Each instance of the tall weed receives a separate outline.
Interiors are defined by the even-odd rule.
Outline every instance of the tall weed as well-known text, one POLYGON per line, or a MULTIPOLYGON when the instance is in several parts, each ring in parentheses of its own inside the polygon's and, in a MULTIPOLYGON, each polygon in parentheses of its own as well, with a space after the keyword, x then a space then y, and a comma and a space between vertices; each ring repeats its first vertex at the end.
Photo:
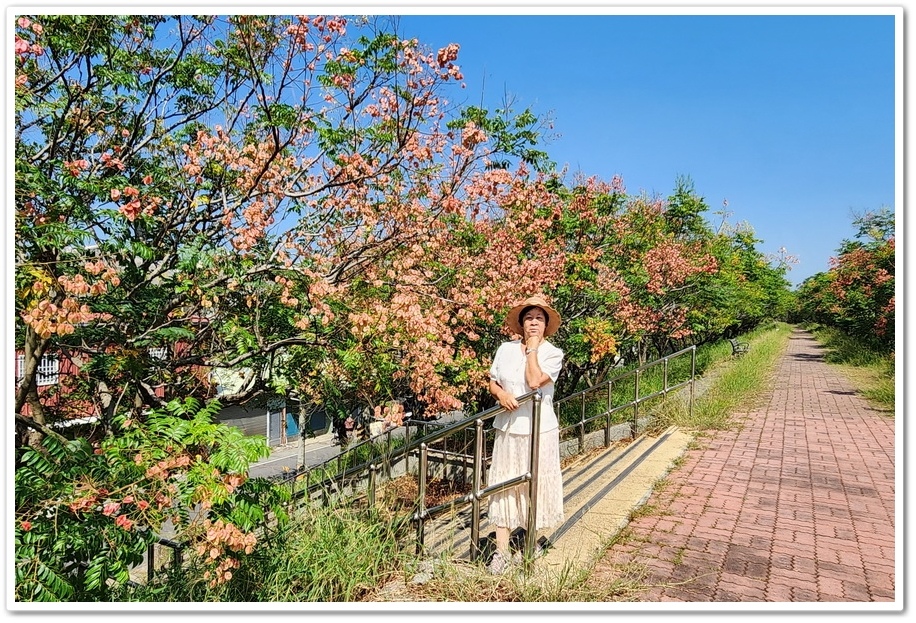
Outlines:
POLYGON ((692 410, 687 400, 668 400, 656 411, 657 426, 677 425, 682 428, 697 430, 720 430, 729 428, 732 424, 731 415, 735 410, 751 406, 769 386, 769 382, 779 357, 785 351, 792 328, 784 323, 773 323, 752 332, 740 339, 750 342, 750 349, 746 354, 732 357, 730 344, 726 340, 698 349, 698 359, 701 351, 710 362, 706 371, 694 386, 694 401, 692 410))
POLYGON ((223 602, 357 602, 405 566, 407 550, 399 541, 398 524, 383 520, 370 511, 347 508, 305 507, 292 514, 288 529, 262 545, 228 583, 215 587, 207 584, 193 560, 179 569, 172 569, 153 583, 126 590, 115 596, 118 601, 223 602))
POLYGON ((827 350, 826 359, 829 363, 835 364, 841 368, 851 382, 862 395, 879 406, 894 410, 896 397, 895 384, 895 354, 877 350, 835 328, 818 325, 805 326, 827 350))

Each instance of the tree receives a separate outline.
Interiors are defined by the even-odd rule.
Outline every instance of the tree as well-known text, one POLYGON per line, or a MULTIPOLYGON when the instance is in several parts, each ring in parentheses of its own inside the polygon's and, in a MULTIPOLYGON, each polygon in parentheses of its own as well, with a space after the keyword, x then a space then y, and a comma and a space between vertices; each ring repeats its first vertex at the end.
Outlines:
POLYGON ((835 327, 877 349, 892 352, 895 344, 895 237, 893 210, 884 207, 855 217, 853 222, 858 228, 855 238, 841 242, 837 256, 831 259, 829 271, 811 277, 800 286, 795 313, 800 320, 816 322, 835 327))
POLYGON ((17 342, 24 347, 25 365, 15 404, 40 425, 64 417, 66 405, 41 400, 34 381, 38 362, 49 349, 71 358, 81 369, 74 391, 101 414, 104 426, 125 408, 136 417, 176 396, 213 396, 207 373, 215 367, 247 371, 251 382, 223 402, 240 402, 275 392, 315 407, 334 401, 341 411, 410 394, 433 411, 458 408, 482 381, 481 363, 498 338, 491 326, 510 303, 534 291, 556 289, 565 281, 598 284, 586 297, 560 289, 570 306, 571 328, 588 336, 589 357, 600 359, 635 345, 644 359, 653 340, 657 349, 693 333, 687 313, 701 276, 713 270, 702 198, 696 197, 690 179, 680 179, 667 205, 644 197, 624 198, 621 179, 566 193, 538 143, 540 121, 529 111, 451 110, 441 91, 461 78, 455 43, 434 53, 386 31, 387 21, 301 16, 99 16, 23 17, 17 30, 17 342))
MULTIPOLYGON (((616 312, 631 342, 633 350, 639 362, 646 362, 651 347, 660 355, 668 351, 671 342, 683 339, 693 333, 688 321, 689 298, 697 289, 701 275, 717 272, 718 268, 716 260, 707 249, 707 239, 702 237, 702 231, 685 235, 680 216, 674 228, 666 210, 667 202, 642 195, 632 199, 619 222, 620 239, 608 254, 614 264, 618 278, 621 282, 621 301, 616 312)), ((699 222, 690 217, 691 228, 699 222)))
POLYGON ((22 17, 17 32, 17 335, 25 351, 24 373, 16 397, 17 413, 27 401, 32 419, 41 424, 60 416, 39 400, 34 382, 38 360, 52 348, 79 363, 84 399, 97 402, 106 423, 124 406, 141 411, 175 396, 207 393, 201 377, 211 365, 269 371, 234 399, 243 400, 301 375, 290 363, 330 372, 360 366, 344 319, 366 302, 369 264, 399 265, 391 254, 429 240, 440 216, 460 208, 452 194, 481 156, 475 150, 484 137, 470 125, 457 134, 439 127, 444 115, 436 89, 460 78, 454 45, 433 54, 380 30, 382 22, 362 24, 363 35, 346 40, 346 18, 273 17, 103 16, 22 17), (170 353, 164 361, 149 354, 163 347, 170 353), (294 346, 306 354, 279 356, 294 346))
MULTIPOLYGON (((396 35, 386 17, 48 15, 19 17, 15 34, 16 210, 16 342, 24 363, 15 398, 20 467, 54 456, 42 496, 86 476, 77 465, 90 448, 101 449, 108 463, 87 463, 113 483, 130 470, 124 455, 107 449, 168 430, 157 423, 163 410, 189 422, 214 412, 212 374, 228 369, 248 379, 220 403, 241 403, 277 394, 345 417, 354 407, 373 409, 403 396, 431 411, 488 406, 484 389, 489 358, 506 335, 503 310, 537 291, 553 298, 567 321, 556 340, 569 352, 569 387, 606 375, 620 352, 636 352, 640 360, 694 334, 698 288, 719 262, 701 215, 706 205, 683 179, 668 202, 625 194, 622 180, 583 180, 568 189, 540 146, 542 123, 530 110, 455 108, 444 96, 462 80, 456 43, 435 51, 396 35), (68 386, 51 393, 38 387, 39 362, 48 353, 76 366, 68 386), (70 433, 72 445, 53 426, 78 412, 99 414, 99 426, 70 433), (201 405, 174 410, 191 397, 201 405)), ((41 495, 21 497, 17 487, 17 513, 31 523, 41 495)), ((235 475, 217 464, 216 479, 235 475)))
MULTIPOLYGON (((158 412, 189 396, 210 397, 209 368, 252 369, 252 382, 235 400, 292 384, 301 392, 309 390, 308 374, 321 374, 323 390, 340 380, 334 370, 356 371, 361 363, 349 317, 378 285, 367 278, 367 264, 387 264, 398 284, 399 252, 435 235, 437 217, 457 210, 451 191, 478 159, 479 134, 470 126, 454 134, 442 130, 438 87, 461 78, 452 45, 433 55, 370 24, 346 46, 346 19, 313 16, 20 16, 16 30, 16 336, 24 361, 15 399, 17 429, 31 447, 17 452, 17 513, 23 533, 22 565, 38 560, 61 579, 64 564, 88 564, 94 571, 78 590, 93 591, 112 575, 119 582, 141 546, 160 529, 163 516, 148 517, 143 539, 116 532, 115 549, 73 548, 79 529, 111 520, 110 504, 127 504, 122 497, 103 503, 102 517, 73 514, 73 528, 62 532, 39 530, 38 514, 69 500, 63 494, 91 477, 95 490, 114 491, 122 473, 130 473, 138 487, 152 487, 158 475, 132 469, 124 450, 134 437, 121 423, 127 422, 153 445, 165 434, 160 461, 181 461, 181 446, 217 442, 226 427, 185 429, 180 424, 159 425, 158 412), (78 367, 71 386, 53 397, 37 388, 38 363, 46 353, 66 358, 78 367), (69 442, 52 427, 76 410, 98 412, 102 426, 69 442), (41 463, 34 490, 26 477, 41 463), (172 427, 192 438, 169 438, 172 427)), ((23 598, 66 598, 69 588, 42 584, 46 577, 23 572, 23 598)), ((207 474, 217 481, 239 475, 223 464, 210 462, 207 474)), ((242 501, 238 489, 222 515, 213 506, 207 516, 227 520, 242 501)), ((185 409, 177 417, 195 422, 198 412, 212 418, 216 402, 200 410, 185 409)), ((179 509, 207 500, 190 494, 173 500, 179 509)), ((126 533, 136 519, 126 515, 118 527, 126 533)))

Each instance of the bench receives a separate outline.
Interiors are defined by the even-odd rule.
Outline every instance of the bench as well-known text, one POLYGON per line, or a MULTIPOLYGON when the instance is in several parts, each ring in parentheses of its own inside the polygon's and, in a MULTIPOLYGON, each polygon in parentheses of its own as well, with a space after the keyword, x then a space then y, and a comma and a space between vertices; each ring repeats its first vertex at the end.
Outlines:
POLYGON ((736 339, 732 338, 729 341, 732 347, 732 356, 742 355, 748 352, 749 348, 749 344, 746 342, 740 342, 736 339))

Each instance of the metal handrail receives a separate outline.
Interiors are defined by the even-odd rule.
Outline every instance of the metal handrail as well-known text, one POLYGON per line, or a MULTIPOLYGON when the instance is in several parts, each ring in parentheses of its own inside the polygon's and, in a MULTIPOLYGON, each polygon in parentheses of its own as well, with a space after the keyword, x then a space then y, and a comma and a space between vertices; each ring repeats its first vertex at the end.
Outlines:
MULTIPOLYGON (((532 434, 539 429, 542 397, 537 389, 517 398, 520 406, 531 401, 533 414, 529 448, 529 472, 504 482, 483 484, 483 467, 487 460, 484 428, 486 423, 505 411, 500 405, 495 406, 411 440, 408 427, 404 445, 384 453, 383 459, 391 464, 402 459, 406 461, 411 454, 419 454, 419 492, 416 509, 411 518, 417 525, 417 553, 424 547, 424 532, 426 522, 446 512, 471 506, 471 561, 480 558, 479 543, 481 503, 493 494, 527 482, 529 499, 525 551, 526 567, 536 546, 536 522, 539 446, 540 434, 532 434), (453 456, 473 465, 473 480, 470 492, 451 501, 427 508, 424 503, 430 446, 472 426, 475 430, 472 455, 442 451, 443 456, 453 456)), ((577 399, 581 400, 580 420, 559 429, 561 440, 566 432, 579 427, 580 451, 584 449, 585 425, 605 417, 604 446, 610 446, 611 415, 627 409, 634 409, 634 415, 630 425, 631 438, 638 436, 639 404, 690 385, 689 406, 692 415, 696 370, 696 345, 681 350, 553 402, 559 418, 559 408, 577 399), (686 380, 669 385, 668 370, 669 362, 689 352, 691 356, 690 374, 686 380), (664 365, 663 388, 641 396, 639 380, 644 373, 659 365, 664 365), (634 376, 634 398, 623 404, 613 405, 614 385, 634 376), (607 408, 589 418, 585 416, 586 399, 589 395, 606 389, 607 408)), ((315 492, 337 487, 336 482, 340 481, 339 491, 348 479, 368 473, 368 498, 371 505, 375 505, 375 488, 380 469, 375 458, 336 473, 320 482, 308 485, 295 496, 310 496, 315 492)), ((391 430, 351 446, 340 454, 317 465, 290 472, 278 480, 295 482, 299 477, 320 470, 330 471, 334 462, 341 466, 347 454, 386 435, 390 448, 392 431, 391 430)), ((175 543, 160 540, 159 544, 181 550, 175 543)), ((153 563, 151 551, 149 563, 153 563)))
MULTIPOLYGON (((529 482, 529 496, 536 490, 537 463, 530 463, 535 467, 520 477, 499 483, 493 483, 486 487, 476 487, 470 494, 446 504, 431 508, 425 508, 426 477, 430 445, 475 425, 481 427, 505 411, 499 404, 475 415, 450 424, 406 443, 400 447, 385 453, 385 460, 390 463, 407 458, 411 453, 420 452, 418 508, 410 518, 417 523, 417 549, 421 549, 424 544, 424 523, 447 509, 451 510, 476 500, 479 507, 479 502, 498 492, 525 482, 529 482)), ((367 493, 370 505, 375 503, 375 491, 378 466, 370 460, 339 471, 335 475, 308 486, 296 495, 309 497, 316 492, 325 492, 339 481, 341 490, 348 479, 369 474, 367 493)), ((344 452, 317 465, 291 472, 281 478, 285 481, 291 481, 317 470, 326 470, 334 463, 342 464, 344 455, 371 443, 374 437, 347 448, 344 452)), ((533 401, 532 428, 540 423, 541 393, 536 390, 516 398, 520 406, 533 401)), ((479 460, 475 451, 473 470, 475 482, 483 471, 484 456, 483 445, 475 443, 481 449, 479 460)), ((529 460, 538 458, 539 435, 531 435, 529 446, 529 460)), ((476 539, 472 544, 471 558, 475 560, 479 556, 476 539)), ((534 540, 525 544, 528 555, 534 551, 534 540)), ((530 527, 535 525, 536 515, 531 515, 527 522, 530 527)), ((480 515, 476 512, 472 521, 479 527, 480 515)), ((536 509, 536 502, 528 506, 529 514, 536 509)), ((531 539, 537 536, 531 531, 531 539)))
MULTIPOLYGON (((497 405, 474 415, 413 440, 408 439, 404 446, 386 453, 387 458, 395 460, 416 449, 422 443, 431 444, 468 427, 478 418, 488 421, 504 410, 497 405)), ((696 346, 690 346, 660 359, 623 373, 603 383, 579 391, 554 402, 557 406, 583 396, 607 384, 609 391, 613 383, 622 381, 634 376, 638 377, 643 373, 660 364, 667 366, 667 362, 689 352, 695 354, 696 346)), ((668 385, 666 375, 664 389, 644 396, 636 395, 633 401, 614 408, 610 406, 607 411, 565 427, 561 427, 561 434, 577 426, 633 406, 650 399, 687 385, 693 381, 695 365, 688 380, 675 385, 668 385)), ((285 475, 283 479, 296 478, 306 472, 328 469, 331 464, 342 462, 344 456, 376 442, 382 435, 390 439, 392 431, 389 430, 375 437, 360 441, 349 447, 338 455, 314 466, 304 466, 285 475)), ((337 472, 335 477, 344 480, 355 475, 360 474, 371 468, 372 462, 368 461, 337 472)), ((518 400, 531 398, 535 392, 530 392, 518 400)))
POLYGON ((506 410, 500 406, 495 406, 473 417, 455 423, 427 436, 419 443, 420 457, 418 506, 411 519, 417 523, 417 548, 418 554, 424 546, 424 529, 426 521, 447 510, 453 511, 468 504, 472 505, 470 559, 477 560, 480 555, 479 547, 480 503, 494 494, 527 482, 529 496, 525 550, 525 560, 529 561, 536 545, 537 492, 541 410, 543 397, 538 389, 517 398, 520 407, 529 402, 533 402, 529 443, 529 471, 516 477, 482 486, 483 465, 485 460, 483 427, 486 421, 494 418, 506 410), (472 426, 476 426, 473 461, 474 484, 472 492, 455 500, 430 508, 425 507, 425 495, 429 444, 472 426))
MULTIPOLYGON (((633 409, 634 413, 630 426, 632 439, 638 435, 639 405, 653 398, 666 395, 672 391, 691 385, 690 406, 692 410, 696 362, 696 346, 690 346, 657 360, 624 372, 604 382, 577 392, 554 402, 555 409, 579 398, 582 402, 582 415, 576 423, 560 427, 560 436, 578 426, 580 430, 580 452, 584 447, 585 425, 602 418, 606 418, 605 435, 605 446, 609 446, 611 416, 626 409, 633 409), (668 375, 669 361, 691 353, 691 367, 689 377, 681 382, 670 385, 668 375), (641 396, 639 380, 643 374, 660 365, 664 366, 663 387, 659 390, 641 396), (585 417, 585 400, 587 396, 607 387, 607 408, 596 415, 585 417), (635 377, 634 396, 630 401, 616 406, 612 404, 614 384, 635 377)), ((494 493, 528 481, 530 490, 534 479, 530 473, 513 480, 484 487, 480 481, 485 460, 483 441, 475 439, 473 457, 454 452, 454 456, 473 462, 474 484, 470 493, 434 507, 425 508, 426 476, 430 447, 437 442, 476 425, 481 429, 478 435, 482 434, 484 424, 505 410, 497 405, 479 413, 412 440, 408 439, 403 446, 385 453, 385 459, 392 463, 415 453, 420 454, 420 498, 412 519, 418 523, 418 550, 423 546, 423 531, 420 524, 446 511, 456 511, 469 504, 473 506, 472 533, 475 524, 479 524, 480 502, 494 493)), ((369 473, 370 504, 374 502, 375 476, 378 472, 378 466, 370 460, 341 471, 330 478, 307 487, 306 495, 327 487, 328 483, 338 480, 342 483, 351 478, 369 473)), ((339 455, 306 470, 326 469, 335 462, 340 463, 343 455, 373 441, 377 437, 357 443, 339 455)), ((518 398, 520 404, 535 400, 538 391, 533 391, 518 398)), ((472 538, 472 560, 476 555, 477 538, 472 538)), ((534 436, 528 453, 534 454, 534 436)), ((528 537, 535 538, 533 531, 529 531, 528 537)), ((298 472, 287 477, 302 475, 298 472)))
POLYGON ((689 385, 691 389, 690 398, 691 414, 693 402, 693 386, 696 374, 696 345, 692 345, 657 360, 624 372, 603 382, 564 397, 553 404, 558 411, 562 405, 569 403, 578 398, 581 400, 580 417, 578 421, 566 426, 561 426, 560 435, 579 427, 580 446, 584 446, 585 425, 600 418, 608 418, 605 430, 605 446, 610 444, 610 415, 630 408, 634 411, 631 425, 631 438, 638 434, 639 405, 655 397, 664 396, 673 391, 689 385), (689 377, 684 381, 674 384, 669 384, 668 371, 669 361, 679 358, 687 353, 691 353, 691 367, 689 377), (645 395, 640 395, 640 378, 646 372, 658 366, 664 365, 662 389, 645 395), (590 417, 585 417, 585 397, 607 386, 607 409, 590 417), (628 402, 616 406, 612 404, 613 385, 634 376, 634 397, 628 402))

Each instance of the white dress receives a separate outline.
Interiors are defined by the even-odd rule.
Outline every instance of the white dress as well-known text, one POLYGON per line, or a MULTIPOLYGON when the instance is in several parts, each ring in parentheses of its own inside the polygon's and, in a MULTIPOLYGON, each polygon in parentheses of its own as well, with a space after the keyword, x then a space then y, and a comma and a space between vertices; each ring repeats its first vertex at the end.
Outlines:
MULTIPOLYGON (((541 407, 537 507, 536 529, 548 528, 563 522, 563 487, 559 451, 559 424, 553 407, 554 385, 562 367, 563 351, 548 342, 543 342, 538 348, 537 358, 542 371, 552 380, 540 389, 543 397, 541 407)), ((496 433, 491 464, 487 479, 489 486, 529 472, 529 437, 531 430, 532 401, 528 401, 512 412, 501 413, 493 420, 496 433)), ((490 370, 490 377, 515 396, 521 396, 532 391, 525 379, 526 358, 519 340, 503 343, 498 349, 490 370)), ((489 499, 489 518, 495 525, 508 528, 527 527, 528 497, 528 484, 524 483, 491 495, 489 499)))

